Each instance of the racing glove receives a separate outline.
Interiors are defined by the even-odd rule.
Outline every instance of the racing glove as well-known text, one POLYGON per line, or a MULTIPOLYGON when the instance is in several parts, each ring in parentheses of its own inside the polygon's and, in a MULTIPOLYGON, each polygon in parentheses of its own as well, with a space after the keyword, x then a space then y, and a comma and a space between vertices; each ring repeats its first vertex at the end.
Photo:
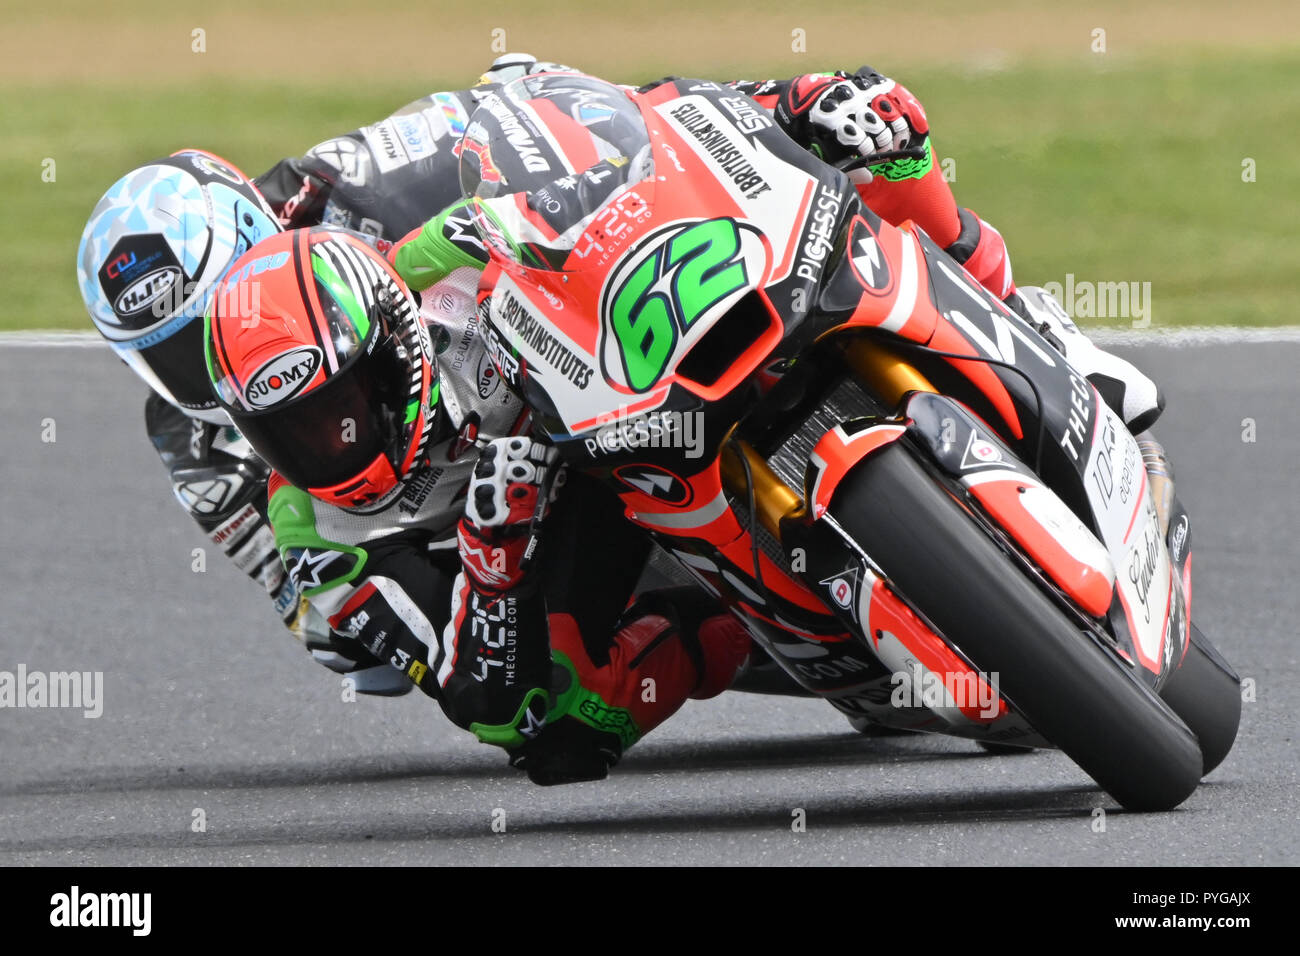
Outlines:
POLYGON ((556 449, 522 436, 491 440, 479 456, 468 490, 465 516, 457 526, 462 565, 478 590, 489 594, 515 590, 523 585, 537 539, 528 532, 543 519, 563 480, 562 466, 558 465, 556 449))
MULTIPOLYGON (((834 165, 855 157, 870 159, 875 155, 924 145, 929 128, 923 107, 905 87, 864 65, 856 74, 812 74, 796 78, 782 93, 773 112, 778 122, 796 142, 804 143, 823 160, 834 165)), ((856 184, 871 182, 872 173, 864 167, 849 174, 856 184)))

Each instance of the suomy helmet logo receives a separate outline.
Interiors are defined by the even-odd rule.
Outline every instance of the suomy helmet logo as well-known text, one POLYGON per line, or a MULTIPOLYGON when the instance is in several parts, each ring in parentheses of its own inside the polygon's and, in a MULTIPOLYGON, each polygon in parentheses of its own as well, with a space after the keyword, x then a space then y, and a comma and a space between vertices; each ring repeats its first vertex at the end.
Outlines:
POLYGON ((312 379, 322 360, 322 355, 319 349, 308 345, 282 353, 263 365, 250 379, 244 391, 244 398, 250 408, 260 410, 284 401, 300 393, 312 379))

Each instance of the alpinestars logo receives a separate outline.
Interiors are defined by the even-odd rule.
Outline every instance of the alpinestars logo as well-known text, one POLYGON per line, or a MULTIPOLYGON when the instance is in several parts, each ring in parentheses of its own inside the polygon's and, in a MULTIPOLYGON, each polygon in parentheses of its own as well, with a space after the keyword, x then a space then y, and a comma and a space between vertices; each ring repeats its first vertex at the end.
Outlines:
POLYGON ((446 240, 463 249, 470 255, 481 259, 486 256, 486 248, 473 227, 472 221, 468 215, 461 217, 449 215, 444 219, 443 235, 446 240))
POLYGON ((334 551, 315 551, 311 549, 303 549, 298 555, 296 562, 290 570, 290 575, 302 591, 321 586, 323 582, 321 576, 321 570, 340 557, 340 552, 334 551))

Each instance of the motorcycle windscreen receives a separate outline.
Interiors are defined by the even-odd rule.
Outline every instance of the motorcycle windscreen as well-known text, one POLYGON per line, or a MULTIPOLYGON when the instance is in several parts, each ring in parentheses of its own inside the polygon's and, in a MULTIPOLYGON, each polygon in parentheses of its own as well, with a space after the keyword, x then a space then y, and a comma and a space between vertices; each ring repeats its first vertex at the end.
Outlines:
POLYGON ((458 147, 460 184, 482 238, 509 259, 532 268, 560 270, 580 237, 613 198, 630 186, 654 176, 650 138, 640 112, 626 92, 604 81, 575 73, 551 73, 519 78, 481 100, 458 147))

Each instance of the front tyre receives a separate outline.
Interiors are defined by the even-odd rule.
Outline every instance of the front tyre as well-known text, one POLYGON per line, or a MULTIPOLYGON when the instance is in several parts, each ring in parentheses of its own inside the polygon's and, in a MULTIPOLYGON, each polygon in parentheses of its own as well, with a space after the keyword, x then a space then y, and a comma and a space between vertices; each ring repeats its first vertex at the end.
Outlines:
POLYGON ((876 561, 901 594, 914 604, 972 665, 987 673, 997 672, 1000 691, 1042 736, 1056 744, 1126 809, 1145 811, 1170 810, 1195 791, 1203 770, 1197 740, 1172 709, 1076 627, 956 501, 930 477, 900 441, 867 458, 842 483, 829 510, 844 529, 876 561))
POLYGON ((1242 700, 1239 677, 1200 630, 1192 624, 1189 646, 1179 667, 1166 681, 1159 694, 1197 736, 1202 754, 1204 776, 1216 768, 1228 754, 1235 740, 1240 722, 1242 700))

